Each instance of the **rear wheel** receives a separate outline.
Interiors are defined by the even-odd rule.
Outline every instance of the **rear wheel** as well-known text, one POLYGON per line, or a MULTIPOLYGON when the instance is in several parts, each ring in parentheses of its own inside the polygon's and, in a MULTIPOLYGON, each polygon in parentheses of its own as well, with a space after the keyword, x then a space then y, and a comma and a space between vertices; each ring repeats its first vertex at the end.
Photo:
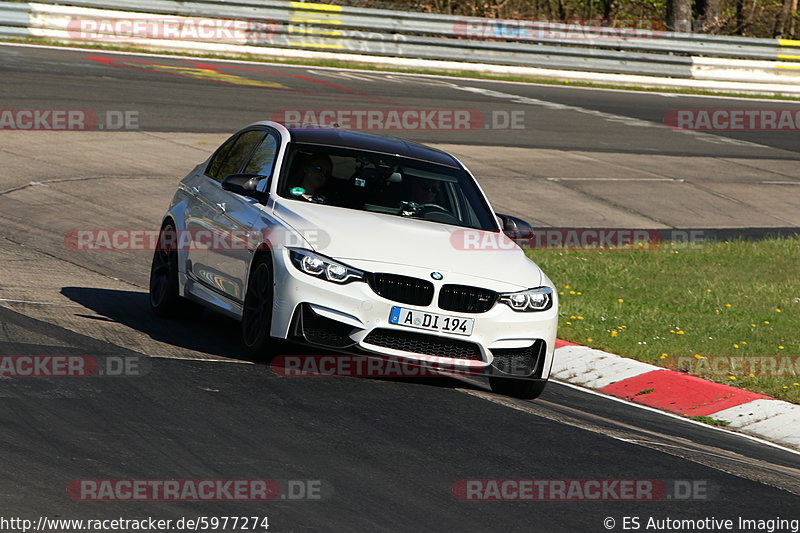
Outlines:
POLYGON ((545 388, 547 381, 535 381, 523 379, 519 379, 496 377, 490 377, 489 380, 492 391, 504 395, 524 399, 533 399, 537 398, 541 395, 545 388))
POLYGON ((270 334, 273 308, 273 296, 274 292, 272 266, 269 256, 261 256, 256 259, 252 269, 244 301, 241 329, 242 342, 248 354, 259 360, 269 360, 275 353, 277 340, 272 338, 270 334))
POLYGON ((151 309, 158 315, 164 317, 175 317, 179 315, 184 315, 189 311, 196 311, 199 307, 179 295, 177 242, 177 233, 172 223, 166 223, 159 233, 158 245, 152 258, 149 286, 149 297, 151 309))

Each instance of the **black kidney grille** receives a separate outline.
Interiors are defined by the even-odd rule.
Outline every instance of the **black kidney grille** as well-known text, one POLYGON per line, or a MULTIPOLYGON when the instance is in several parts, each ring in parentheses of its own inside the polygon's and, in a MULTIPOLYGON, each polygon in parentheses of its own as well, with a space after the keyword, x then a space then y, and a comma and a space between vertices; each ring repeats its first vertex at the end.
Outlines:
POLYGON ((470 313, 482 313, 487 311, 493 307, 497 299, 497 293, 491 290, 475 287, 449 284, 443 286, 439 294, 438 306, 442 309, 452 311, 470 313))
POLYGON ((403 331, 391 329, 379 328, 374 330, 365 338, 364 342, 378 346, 418 354, 452 358, 482 361, 480 347, 475 343, 408 331, 403 331))
POLYGON ((433 300, 434 288, 432 283, 428 281, 411 277, 399 275, 383 273, 375 273, 368 276, 368 282, 373 291, 379 295, 387 299, 398 302, 412 305, 429 306, 433 300))

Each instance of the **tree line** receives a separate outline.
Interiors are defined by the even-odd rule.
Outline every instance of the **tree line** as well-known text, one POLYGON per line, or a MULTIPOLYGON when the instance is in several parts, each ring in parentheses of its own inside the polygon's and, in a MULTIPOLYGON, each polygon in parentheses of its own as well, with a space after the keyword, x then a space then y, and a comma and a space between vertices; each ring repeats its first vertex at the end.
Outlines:
POLYGON ((800 19, 798 15, 798 0, 393 0, 314 0, 333 4, 445 14, 473 17, 559 21, 597 25, 640 27, 635 25, 641 21, 648 21, 670 31, 760 37, 798 38, 800 31, 800 19))

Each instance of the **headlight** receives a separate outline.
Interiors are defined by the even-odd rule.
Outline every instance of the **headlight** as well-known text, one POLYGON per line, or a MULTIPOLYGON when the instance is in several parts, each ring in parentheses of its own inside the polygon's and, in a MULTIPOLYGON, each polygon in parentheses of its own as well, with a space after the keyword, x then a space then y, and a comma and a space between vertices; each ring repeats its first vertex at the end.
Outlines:
POLYGON ((533 289, 512 293, 507 293, 499 295, 499 301, 507 305, 516 311, 523 312, 527 312, 544 311, 551 308, 553 303, 553 299, 552 290, 548 287, 539 287, 533 289))
POLYGON ((335 261, 329 258, 304 249, 295 249, 293 248, 289 250, 291 260, 294 266, 299 270, 309 275, 332 282, 343 284, 355 281, 363 281, 364 277, 364 272, 335 261))

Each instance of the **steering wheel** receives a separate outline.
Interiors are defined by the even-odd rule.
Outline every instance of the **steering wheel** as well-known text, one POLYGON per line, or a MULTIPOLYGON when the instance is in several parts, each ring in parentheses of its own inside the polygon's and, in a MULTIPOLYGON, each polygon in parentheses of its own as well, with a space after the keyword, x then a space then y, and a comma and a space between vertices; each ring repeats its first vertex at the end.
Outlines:
POLYGON ((459 220, 445 208, 437 204, 428 203, 430 204, 422 204, 415 214, 419 217, 428 220, 451 224, 458 224, 459 220))

